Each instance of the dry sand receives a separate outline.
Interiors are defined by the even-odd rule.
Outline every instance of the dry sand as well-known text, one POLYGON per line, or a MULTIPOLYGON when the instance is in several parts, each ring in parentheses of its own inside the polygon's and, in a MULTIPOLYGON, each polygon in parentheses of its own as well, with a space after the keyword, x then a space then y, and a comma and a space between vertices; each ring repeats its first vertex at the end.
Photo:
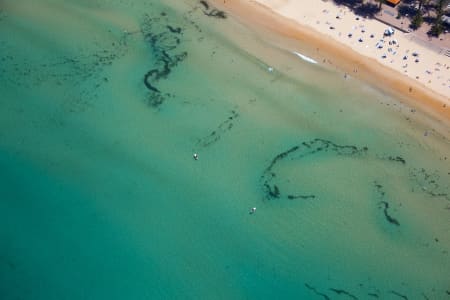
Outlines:
POLYGON ((450 58, 412 41, 409 33, 404 33, 397 30, 390 38, 383 35, 388 26, 376 20, 359 17, 345 6, 337 6, 333 1, 318 1, 310 2, 294 0, 214 0, 214 5, 226 11, 241 22, 269 38, 278 35, 299 41, 298 46, 294 43, 279 46, 287 51, 303 53, 325 66, 336 68, 349 76, 358 77, 378 87, 393 93, 446 122, 450 122, 450 58), (382 48, 378 48, 376 44, 382 44, 382 48))

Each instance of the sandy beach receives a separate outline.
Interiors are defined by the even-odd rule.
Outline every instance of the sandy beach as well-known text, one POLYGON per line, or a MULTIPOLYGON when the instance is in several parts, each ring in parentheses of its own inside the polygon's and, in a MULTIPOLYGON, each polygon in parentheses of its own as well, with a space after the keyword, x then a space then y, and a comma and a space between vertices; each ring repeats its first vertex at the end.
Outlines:
POLYGON ((217 7, 226 11, 245 25, 260 32, 267 37, 268 32, 284 36, 295 41, 287 45, 277 45, 292 53, 302 53, 316 61, 321 65, 339 70, 346 76, 358 77, 411 103, 415 106, 432 114, 445 122, 450 121, 450 58, 411 40, 411 34, 396 30, 392 36, 384 36, 384 32, 389 26, 374 19, 368 19, 355 15, 348 7, 336 5, 333 1, 315 1, 313 5, 306 5, 302 2, 289 0, 260 0, 246 1, 236 0, 234 1, 214 1, 217 7), (296 45, 295 40, 309 45, 306 49, 296 45))

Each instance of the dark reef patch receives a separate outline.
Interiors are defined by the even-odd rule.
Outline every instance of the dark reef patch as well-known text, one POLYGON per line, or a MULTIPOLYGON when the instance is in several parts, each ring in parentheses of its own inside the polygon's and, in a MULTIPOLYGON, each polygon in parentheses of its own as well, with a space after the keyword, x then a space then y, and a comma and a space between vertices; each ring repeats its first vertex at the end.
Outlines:
POLYGON ((206 16, 213 17, 221 19, 226 19, 227 17, 226 13, 223 11, 219 10, 215 8, 210 7, 210 6, 206 1, 202 0, 200 2, 200 3, 203 7, 203 12, 206 16))
POLYGON ((205 10, 209 10, 209 5, 206 1, 202 0, 200 2, 201 6, 202 4, 205 10))
POLYGON ((329 288, 329 290, 334 292, 339 295, 345 295, 353 299, 357 300, 359 298, 345 290, 341 289, 329 288))
POLYGON ((385 217, 388 222, 395 225, 400 226, 400 224, 397 219, 396 219, 389 215, 388 208, 389 210, 389 203, 385 201, 381 201, 380 204, 382 205, 384 214, 385 217))
POLYGON ((108 31, 109 38, 97 40, 94 36, 89 41, 91 46, 87 47, 80 46, 76 52, 68 51, 65 55, 58 52, 45 53, 37 57, 30 56, 26 53, 26 49, 21 49, 5 40, 0 42, 0 79, 3 83, 20 88, 32 90, 46 89, 50 86, 61 87, 64 91, 64 97, 57 98, 64 109, 70 112, 82 112, 91 107, 93 102, 98 96, 98 91, 102 86, 107 85, 110 81, 105 72, 117 60, 126 55, 128 48, 124 36, 115 36, 112 32, 108 31))
POLYGON ((149 46, 151 51, 151 56, 154 61, 152 68, 144 76, 143 82, 149 93, 147 103, 153 107, 159 107, 165 100, 171 96, 171 93, 164 93, 157 86, 158 82, 167 78, 175 67, 187 57, 187 52, 178 50, 181 43, 181 37, 183 34, 183 29, 178 26, 172 26, 169 22, 167 14, 162 13, 156 16, 144 15, 143 21, 141 27, 141 32, 149 46))
POLYGON ((399 162, 405 165, 406 164, 406 160, 403 158, 399 156, 388 156, 388 158, 387 159, 391 161, 398 162, 399 162))
POLYGON ((81 50, 77 56, 61 56, 41 58, 49 63, 36 63, 12 53, 17 51, 13 48, 9 48, 0 49, 5 55, 1 57, 1 61, 5 64, 2 67, 8 68, 8 78, 10 83, 21 87, 32 88, 38 87, 46 83, 55 83, 59 85, 65 84, 78 85, 89 79, 93 81, 96 86, 100 84, 108 82, 108 79, 100 75, 104 68, 112 65, 115 60, 121 57, 125 54, 125 46, 118 41, 116 46, 109 49, 85 50, 81 50))
POLYGON ((291 200, 298 199, 313 199, 317 197, 314 195, 288 195, 287 198, 291 200))
POLYGON ((264 182, 264 186, 268 195, 272 198, 278 198, 280 197, 280 193, 279 189, 277 185, 270 186, 269 184, 265 183, 264 182))
POLYGON ((181 27, 176 27, 176 28, 169 25, 166 26, 168 30, 172 33, 180 34, 182 31, 181 27))
POLYGON ((449 183, 448 179, 442 179, 440 175, 436 172, 430 173, 423 168, 418 169, 414 168, 410 170, 410 179, 414 182, 419 186, 420 190, 429 195, 433 197, 442 197, 450 201, 449 183))
POLYGON ((155 73, 158 73, 158 70, 156 69, 155 69, 148 71, 144 76, 144 83, 147 88, 152 91, 158 93, 160 93, 160 91, 155 87, 151 84, 151 79, 155 73))
POLYGON ((210 17, 213 17, 221 19, 226 19, 227 17, 225 12, 216 9, 212 9, 209 11, 204 11, 204 14, 210 17))
POLYGON ((330 297, 325 294, 320 292, 315 288, 306 283, 305 282, 305 287, 313 292, 317 295, 322 297, 327 300, 330 300, 330 297))
POLYGON ((203 147, 207 147, 213 144, 219 140, 221 139, 222 135, 229 131, 233 128, 234 124, 234 123, 239 117, 239 115, 236 110, 232 110, 230 115, 223 121, 219 124, 215 130, 214 130, 208 135, 202 138, 197 141, 197 146, 203 147))
POLYGON ((338 145, 330 141, 317 138, 313 140, 301 143, 290 148, 289 149, 278 154, 274 157, 264 171, 260 178, 262 188, 266 199, 284 198, 292 200, 295 199, 314 199, 318 196, 310 193, 305 194, 301 193, 289 194, 283 197, 280 185, 275 183, 283 179, 277 172, 275 169, 277 164, 284 160, 298 160, 308 156, 314 155, 320 153, 330 153, 333 155, 350 157, 362 155, 368 151, 367 147, 358 148, 358 147, 351 145, 338 145))
POLYGON ((408 300, 408 297, 405 295, 399 293, 395 291, 390 291, 390 293, 401 298, 404 298, 402 299, 408 300))
POLYGON ((379 205, 380 203, 380 208, 383 208, 383 212, 385 217, 388 222, 394 225, 399 226, 400 226, 400 224, 398 220, 392 217, 389 213, 389 209, 390 203, 383 199, 385 199, 386 192, 384 191, 383 186, 376 181, 373 183, 378 197, 380 200, 379 205))

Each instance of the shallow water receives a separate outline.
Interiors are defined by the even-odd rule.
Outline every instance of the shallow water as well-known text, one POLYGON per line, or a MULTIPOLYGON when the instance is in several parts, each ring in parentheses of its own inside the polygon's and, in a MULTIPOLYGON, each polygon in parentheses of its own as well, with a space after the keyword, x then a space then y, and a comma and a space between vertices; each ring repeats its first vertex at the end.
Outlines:
POLYGON ((370 299, 420 299, 448 299, 450 291, 450 186, 450 145, 445 132, 430 119, 400 101, 350 78, 281 52, 270 58, 276 51, 233 20, 205 16, 198 2, 101 0, 93 1, 7 1, 2 2, 0 14, 0 171, 0 291, 3 299, 60 299, 239 298, 370 299), (252 53, 235 43, 242 40, 261 48, 261 53, 252 53), (235 39, 230 39, 230 28, 237 28, 235 39), (257 207, 256 214, 248 214, 251 207, 257 207), (193 152, 199 153, 199 161, 192 158, 193 152))

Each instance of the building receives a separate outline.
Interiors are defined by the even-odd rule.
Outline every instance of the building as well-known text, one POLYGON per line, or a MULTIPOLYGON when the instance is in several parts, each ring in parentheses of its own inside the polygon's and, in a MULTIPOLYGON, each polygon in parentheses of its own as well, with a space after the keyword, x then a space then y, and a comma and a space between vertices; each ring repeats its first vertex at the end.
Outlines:
POLYGON ((393 5, 394 6, 395 6, 399 3, 400 3, 401 0, 387 0, 385 1, 393 5))

